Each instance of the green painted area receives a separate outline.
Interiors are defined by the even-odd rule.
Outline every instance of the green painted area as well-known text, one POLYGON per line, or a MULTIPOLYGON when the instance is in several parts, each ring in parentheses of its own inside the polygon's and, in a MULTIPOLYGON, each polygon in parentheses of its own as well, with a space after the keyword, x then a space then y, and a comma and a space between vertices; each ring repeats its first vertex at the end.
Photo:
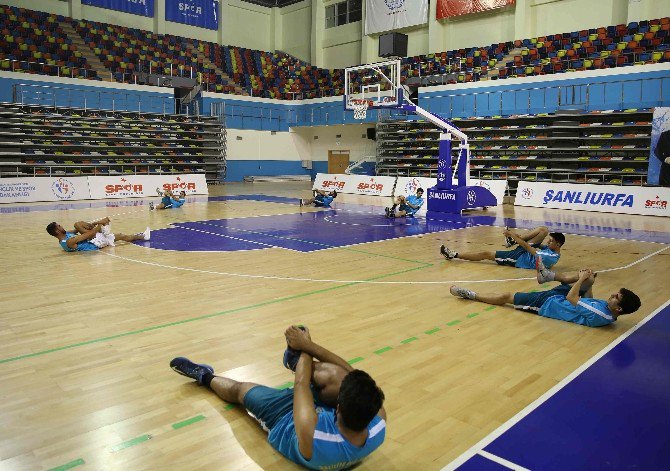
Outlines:
POLYGON ((204 420, 206 417, 203 415, 200 415, 187 419, 183 421, 172 424, 172 428, 176 430, 198 422, 204 420))
MULTIPOLYGON (((259 303, 231 309, 212 314, 204 315, 169 323, 162 324, 90 340, 13 357, 1 359, 0 364, 44 355, 60 351, 113 340, 124 337, 130 336, 176 326, 198 321, 246 311, 300 298, 326 293, 342 289, 351 286, 361 284, 361 282, 356 281, 339 285, 275 299, 259 303)), ((426 268, 428 266, 419 266, 362 280, 363 282, 370 281, 374 281, 385 278, 399 275, 426 268)))
POLYGON ((496 308, 496 306, 490 306, 483 309, 486 311, 490 311, 496 308))
POLYGON ((147 441, 152 438, 150 434, 146 434, 134 438, 111 447, 111 452, 116 452, 136 445, 147 441))
POLYGON ((362 357, 357 357, 347 361, 348 364, 352 365, 359 362, 364 360, 364 358, 362 357))
POLYGON ((471 318, 475 317, 479 315, 479 313, 473 313, 466 315, 467 318, 471 318))
POLYGON ((429 335, 437 332, 441 330, 441 328, 437 327, 434 328, 430 330, 426 331, 425 330, 425 334, 429 334, 429 335))
POLYGON ((381 354, 390 350, 392 350, 392 347, 390 346, 386 346, 386 347, 379 349, 373 352, 376 354, 381 354))
POLYGON ((458 320, 456 320, 446 323, 447 326, 452 326, 460 323, 462 321, 458 320))
POLYGON ((235 408, 235 404, 227 404, 224 408, 224 410, 230 410, 234 408, 235 408))
POLYGON ((284 390, 285 389, 291 388, 295 385, 294 384, 293 382, 288 382, 275 387, 277 388, 276 389, 284 390))
POLYGON ((416 337, 411 337, 407 339, 401 341, 402 344, 406 344, 414 341, 419 339, 416 337))
POLYGON ((85 461, 83 459, 79 458, 68 463, 49 469, 48 471, 65 471, 81 465, 85 464, 85 461))

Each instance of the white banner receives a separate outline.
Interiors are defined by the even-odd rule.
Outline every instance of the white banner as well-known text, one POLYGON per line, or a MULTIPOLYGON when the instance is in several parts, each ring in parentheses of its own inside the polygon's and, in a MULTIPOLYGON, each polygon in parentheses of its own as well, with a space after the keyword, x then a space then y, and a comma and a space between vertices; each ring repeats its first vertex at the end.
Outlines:
MULTIPOLYGON (((424 188, 424 198, 426 197, 428 188, 433 187, 437 184, 437 178, 419 177, 398 177, 395 189, 395 196, 415 194, 417 188, 424 188)), ((488 189, 496 198, 499 206, 503 203, 503 199, 507 188, 507 180, 486 180, 470 179, 471 186, 481 186, 488 189)), ((425 204, 417 214, 425 214, 426 210, 425 204)), ((457 184, 457 180, 454 180, 453 184, 457 184)))
POLYGON ((0 203, 27 202, 50 201, 70 201, 90 198, 87 177, 64 177, 60 178, 46 177, 30 177, 26 178, 6 178, 0 179, 0 203))
POLYGON ((670 189, 659 187, 643 187, 600 185, 543 183, 521 181, 518 186, 514 205, 590 211, 613 213, 650 215, 670 217, 670 189))
POLYGON ((396 177, 357 175, 335 174, 322 174, 317 174, 312 188, 327 191, 335 190, 342 193, 375 196, 392 196, 396 177))
POLYGON ((366 0, 366 8, 365 35, 375 34, 427 23, 428 19, 428 0, 366 0))
POLYGON ((170 175, 135 175, 101 176, 89 177, 90 199, 101 199, 157 196, 156 188, 162 191, 169 189, 175 192, 185 191, 187 195, 198 194, 209 194, 204 174, 184 174, 170 175))

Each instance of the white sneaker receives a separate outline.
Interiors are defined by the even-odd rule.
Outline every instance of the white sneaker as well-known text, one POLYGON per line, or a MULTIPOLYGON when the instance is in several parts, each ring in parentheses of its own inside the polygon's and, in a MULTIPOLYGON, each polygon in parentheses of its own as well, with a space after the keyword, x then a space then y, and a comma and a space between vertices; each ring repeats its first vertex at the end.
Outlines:
POLYGON ((459 287, 455 286, 451 286, 450 288, 450 292, 453 296, 460 297, 466 299, 468 299, 475 300, 476 294, 474 291, 459 287))
POLYGON ((554 281, 555 277, 555 273, 544 266, 541 256, 536 255, 535 260, 536 264, 537 276, 537 280, 539 284, 545 283, 547 282, 554 281))
POLYGON ((150 240, 150 232, 151 232, 149 227, 147 227, 147 229, 142 233, 144 240, 150 240))
POLYGON ((440 253, 448 260, 451 260, 457 256, 457 252, 456 252, 445 247, 445 245, 441 245, 440 249, 440 253))
POLYGON ((149 203, 149 208, 150 210, 154 210, 154 203, 152 202, 149 203))

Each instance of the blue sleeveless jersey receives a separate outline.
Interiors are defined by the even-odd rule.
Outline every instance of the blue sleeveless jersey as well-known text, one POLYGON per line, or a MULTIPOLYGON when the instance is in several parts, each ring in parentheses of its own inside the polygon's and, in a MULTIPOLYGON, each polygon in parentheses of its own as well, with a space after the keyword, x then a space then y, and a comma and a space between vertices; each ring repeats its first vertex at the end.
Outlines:
POLYGON ((348 442, 340 433, 337 427, 335 409, 328 407, 317 407, 318 420, 314 434, 312 459, 308 461, 300 454, 293 416, 293 412, 288 413, 278 421, 269 433, 268 440, 273 447, 283 455, 292 461, 308 468, 318 470, 338 470, 350 467, 356 464, 380 446, 385 438, 386 423, 381 417, 375 416, 368 426, 368 438, 362 447, 355 446, 348 442))
POLYGON ((171 202, 172 208, 175 209, 180 207, 184 204, 185 200, 176 200, 171 198, 170 200, 171 202))
POLYGON ((77 235, 76 233, 66 232, 66 239, 60 241, 60 244, 63 249, 68 252, 81 251, 89 251, 98 250, 98 247, 92 243, 88 241, 83 241, 78 243, 76 249, 72 249, 66 245, 67 240, 77 235))
MULTIPOLYGON (((541 258, 543 263, 546 268, 550 268, 557 263, 560 257, 560 253, 556 253, 544 245, 535 245, 531 245, 537 249, 537 253, 541 258)), ((531 253, 524 250, 515 263, 516 268, 535 269, 535 258, 531 253)))

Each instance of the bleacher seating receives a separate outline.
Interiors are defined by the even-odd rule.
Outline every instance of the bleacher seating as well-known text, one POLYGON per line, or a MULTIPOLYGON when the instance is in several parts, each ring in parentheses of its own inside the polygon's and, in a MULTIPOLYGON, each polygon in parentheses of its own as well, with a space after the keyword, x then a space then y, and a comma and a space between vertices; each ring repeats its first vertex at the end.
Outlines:
MULTIPOLYGON (((94 54, 109 72, 112 80, 119 82, 133 82, 136 71, 197 78, 207 91, 232 94, 242 94, 275 99, 301 99, 340 95, 344 93, 344 71, 321 69, 282 52, 268 52, 155 33, 138 29, 64 17, 20 8, 0 6, 0 25, 4 28, 0 37, 0 70, 100 79, 86 61, 86 54, 94 54), (79 51, 60 26, 61 22, 69 23, 81 37, 91 51, 79 51)), ((403 82, 412 77, 432 75, 448 77, 450 83, 503 79, 645 64, 670 61, 670 17, 498 43, 483 47, 474 47, 403 58, 401 76, 403 82)), ((354 80, 366 81, 365 76, 354 80)))

